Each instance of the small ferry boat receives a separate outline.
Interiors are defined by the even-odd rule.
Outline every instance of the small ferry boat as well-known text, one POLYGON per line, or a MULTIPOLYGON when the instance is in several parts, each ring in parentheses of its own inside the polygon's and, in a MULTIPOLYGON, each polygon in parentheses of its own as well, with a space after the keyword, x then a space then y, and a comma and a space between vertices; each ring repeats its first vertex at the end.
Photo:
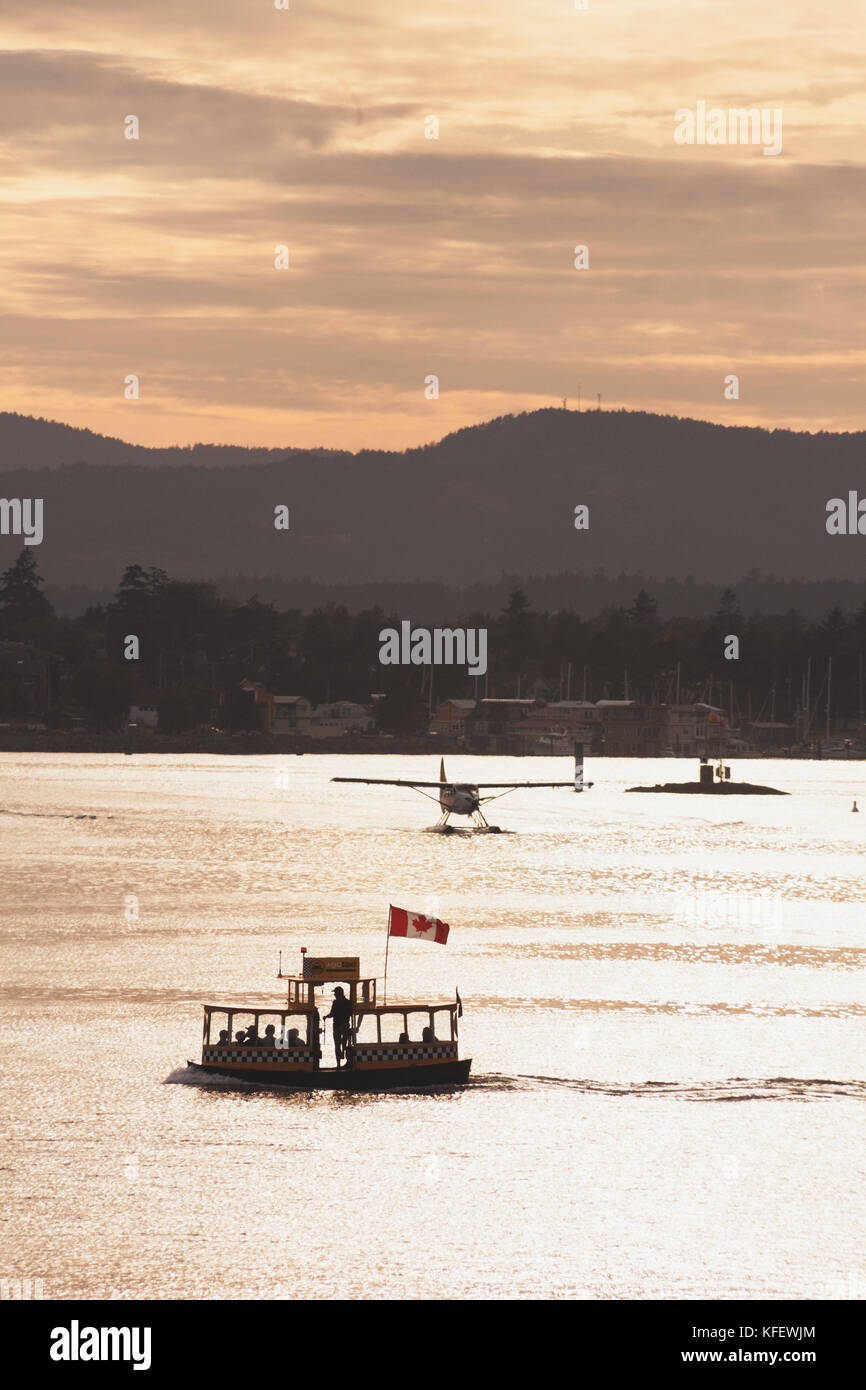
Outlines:
POLYGON ((468 1079, 472 1060, 458 1058, 458 1019, 463 1015, 459 992, 452 1003, 377 1003, 377 979, 360 975, 360 958, 309 957, 303 947, 301 975, 284 975, 280 964, 277 978, 287 981, 285 1007, 204 1004, 201 1062, 187 1062, 191 1071, 298 1089, 381 1090, 404 1086, 461 1084, 468 1079), (328 984, 338 986, 333 990, 335 1034, 332 1045, 325 1037, 328 1013, 322 1014, 316 992, 328 984), (323 1065, 324 1046, 333 1046, 335 1065, 323 1065))

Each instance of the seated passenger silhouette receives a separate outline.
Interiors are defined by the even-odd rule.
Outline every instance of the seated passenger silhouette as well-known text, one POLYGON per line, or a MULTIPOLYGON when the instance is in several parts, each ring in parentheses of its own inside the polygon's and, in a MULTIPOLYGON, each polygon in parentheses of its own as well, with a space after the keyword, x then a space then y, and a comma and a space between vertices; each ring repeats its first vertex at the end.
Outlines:
POLYGON ((275 1026, 271 1024, 266 1026, 264 1036, 261 1041, 263 1046, 272 1048, 276 1046, 275 1039, 275 1026))
POLYGON ((247 1039, 247 1035, 245 1030, 240 1030, 235 1034, 235 1039, 236 1043, 241 1044, 245 1043, 247 1039))
POLYGON ((437 1040, 432 1026, 426 1026, 422 1032, 422 1041, 427 1042, 433 1042, 437 1040))
POLYGON ((408 1032, 401 1032, 397 1041, 401 1044, 409 1043, 410 1039, 408 1032))
POLYGON ((287 1040, 287 1045, 289 1049, 296 1049, 301 1048, 305 1045, 300 1038, 298 1028, 291 1028, 288 1033, 287 1040))
POLYGON ((219 1032, 219 1044, 224 1046, 230 1044, 230 1035, 228 1031, 224 1029, 219 1032))

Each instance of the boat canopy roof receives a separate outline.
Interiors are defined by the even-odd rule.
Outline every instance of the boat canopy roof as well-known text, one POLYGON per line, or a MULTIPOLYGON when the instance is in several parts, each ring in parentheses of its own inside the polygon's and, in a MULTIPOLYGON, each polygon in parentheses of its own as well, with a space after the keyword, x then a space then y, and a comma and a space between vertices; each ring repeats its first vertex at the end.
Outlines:
POLYGON ((377 977, 362 977, 359 957, 311 957, 306 954, 306 948, 302 948, 302 973, 290 974, 282 972, 282 951, 280 955, 277 978, 286 983, 286 995, 281 1003, 270 1005, 262 1003, 252 1005, 241 1003, 203 1005, 206 1016, 214 1012, 237 1014, 244 1013, 257 1016, 267 1014, 284 1018, 291 1015, 306 1016, 319 1012, 315 991, 335 982, 346 986, 348 993, 347 1001, 354 1017, 398 1014, 453 1012, 461 1007, 457 997, 454 1002, 398 1002, 390 1005, 377 1002, 377 977))
MULTIPOLYGON (((267 1005, 263 1004, 252 1005, 236 1002, 229 1004, 203 1004, 205 1014, 216 1012, 237 1014, 285 1016, 302 1016, 317 1010, 315 1004, 301 1003, 288 1007, 284 1004, 267 1005)), ((413 1003, 407 1002, 388 1005, 369 1005, 359 1004, 352 1010, 355 1015, 405 1015, 415 1013, 424 1013, 452 1011, 458 1008, 457 1000, 449 1002, 431 1003, 413 1003)))

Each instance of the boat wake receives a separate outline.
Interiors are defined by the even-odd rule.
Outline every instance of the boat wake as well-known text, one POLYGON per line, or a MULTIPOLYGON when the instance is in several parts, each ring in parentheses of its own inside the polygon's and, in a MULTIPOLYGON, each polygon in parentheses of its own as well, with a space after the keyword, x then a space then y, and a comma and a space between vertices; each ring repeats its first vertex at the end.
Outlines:
POLYGON ((238 1077, 223 1076, 201 1070, 197 1071, 186 1067, 178 1067, 165 1078, 163 1084, 189 1085, 194 1087, 226 1091, 242 1090, 257 1091, 263 1088, 261 1082, 247 1081, 238 1077))
POLYGON ((489 1074, 477 1075, 469 1081, 469 1086, 490 1089, 529 1089, 549 1087, 561 1088, 585 1093, 618 1097, 659 1097, 687 1101, 735 1102, 755 1100, 814 1101, 843 1097, 866 1100, 866 1081, 779 1077, 758 1079, 740 1078, 700 1081, 668 1081, 618 1082, 586 1080, 521 1074, 514 1076, 489 1074))
MULTIPOLYGON (((394 1088, 389 1094, 430 1090, 462 1092, 478 1090, 507 1092, 554 1088, 585 1094, 623 1098, 662 1098, 690 1102, 726 1103, 759 1100, 768 1101, 825 1101, 841 1097, 866 1100, 866 1081, 816 1078, 733 1078, 695 1082, 675 1081, 613 1082, 526 1074, 510 1075, 495 1073, 473 1075, 462 1086, 414 1087, 394 1088)), ((265 1081, 251 1081, 182 1067, 174 1070, 165 1079, 164 1084, 179 1084, 220 1091, 285 1090, 265 1081)), ((317 1092, 286 1092, 310 1096, 317 1092)))

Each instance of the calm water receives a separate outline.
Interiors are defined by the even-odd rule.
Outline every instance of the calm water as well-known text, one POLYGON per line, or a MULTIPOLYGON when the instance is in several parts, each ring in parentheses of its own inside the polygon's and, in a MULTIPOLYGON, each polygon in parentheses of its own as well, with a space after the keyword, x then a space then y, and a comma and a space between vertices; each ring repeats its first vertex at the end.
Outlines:
MULTIPOLYGON (((594 791, 514 792, 488 812, 510 834, 444 837, 425 832, 437 809, 411 791, 331 786, 331 775, 435 776, 436 758, 291 758, 0 755, 0 908, 4 1118, 2 1276, 43 1279, 46 1297, 795 1297, 865 1297, 866 891, 866 764, 737 762, 734 775, 790 789, 792 797, 723 799, 623 796, 626 785, 694 776, 691 762, 600 760, 587 765, 594 791), (293 1095, 187 1084, 181 1070, 200 1045, 202 1001, 278 1002, 277 953, 360 954, 369 973, 381 973, 388 902, 435 911, 453 926, 447 947, 397 941, 391 952, 388 995, 463 997, 462 1052, 474 1058, 473 1084, 462 1092, 381 1096, 293 1095)), ((568 759, 449 759, 449 776, 489 779, 568 777, 568 759)))

